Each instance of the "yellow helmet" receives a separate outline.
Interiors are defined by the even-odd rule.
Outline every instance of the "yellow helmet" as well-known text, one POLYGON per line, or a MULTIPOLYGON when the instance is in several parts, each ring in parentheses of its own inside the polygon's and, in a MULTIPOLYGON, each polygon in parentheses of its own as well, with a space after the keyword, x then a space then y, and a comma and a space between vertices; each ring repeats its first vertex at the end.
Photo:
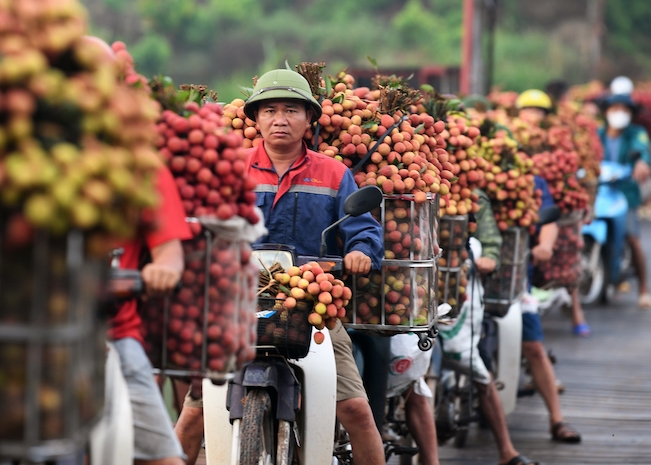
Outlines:
POLYGON ((518 97, 516 101, 516 108, 519 109, 530 107, 540 108, 548 111, 552 109, 552 102, 549 96, 544 92, 540 90, 536 89, 530 89, 521 93, 518 97))

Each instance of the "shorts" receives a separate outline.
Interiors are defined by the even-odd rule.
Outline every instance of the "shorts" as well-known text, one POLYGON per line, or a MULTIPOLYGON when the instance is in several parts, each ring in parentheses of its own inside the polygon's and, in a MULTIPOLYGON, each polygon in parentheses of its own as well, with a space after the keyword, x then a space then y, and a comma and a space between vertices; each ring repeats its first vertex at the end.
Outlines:
POLYGON ((357 365, 353 356, 352 341, 348 333, 344 328, 340 321, 337 321, 337 325, 330 333, 334 351, 337 374, 337 401, 360 397, 368 400, 368 398, 357 365))
POLYGON ((523 342, 534 342, 543 341, 543 331, 539 314, 538 313, 534 313, 522 312, 522 338, 523 342))
POLYGON ((132 337, 112 341, 120 357, 121 370, 126 382, 129 392, 132 410, 134 427, 134 458, 142 460, 157 460, 165 458, 178 457, 185 459, 185 455, 174 430, 160 391, 152 373, 152 367, 141 344, 132 337))
POLYGON ((635 209, 629 209, 627 213, 626 222, 626 236, 639 237, 640 235, 640 222, 638 214, 635 209))
MULTIPOLYGON (((337 401, 341 401, 353 398, 359 397, 369 400, 360 374, 353 355, 351 338, 339 320, 335 329, 330 330, 330 334, 333 346, 337 375, 337 401)), ((184 401, 184 406, 199 408, 203 407, 202 399, 192 399, 188 392, 184 401)))

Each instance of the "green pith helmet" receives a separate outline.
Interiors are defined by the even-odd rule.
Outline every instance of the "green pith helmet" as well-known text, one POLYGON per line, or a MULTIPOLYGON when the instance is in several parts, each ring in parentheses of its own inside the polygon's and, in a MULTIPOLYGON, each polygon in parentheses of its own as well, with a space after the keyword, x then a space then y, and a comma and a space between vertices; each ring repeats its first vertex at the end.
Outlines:
POLYGON ((277 99, 294 99, 303 100, 309 103, 313 111, 312 122, 318 120, 322 113, 322 109, 320 105, 313 96, 309 84, 305 78, 298 73, 287 69, 276 69, 266 73, 259 78, 254 88, 254 91, 247 101, 244 107, 244 111, 247 117, 255 121, 255 116, 254 112, 258 103, 266 100, 277 99))

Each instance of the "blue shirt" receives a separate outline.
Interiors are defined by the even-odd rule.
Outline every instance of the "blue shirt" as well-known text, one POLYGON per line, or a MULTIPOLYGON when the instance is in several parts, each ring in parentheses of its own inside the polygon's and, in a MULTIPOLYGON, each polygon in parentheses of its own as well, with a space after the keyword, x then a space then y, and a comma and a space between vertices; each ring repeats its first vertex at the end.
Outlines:
POLYGON ((606 136, 604 149, 605 149, 604 159, 613 162, 618 162, 619 156, 622 140, 621 136, 614 138, 606 136))
POLYGON ((535 190, 542 190, 542 203, 540 207, 541 210, 548 207, 555 205, 554 199, 549 190, 548 184, 546 180, 539 176, 534 176, 535 190))

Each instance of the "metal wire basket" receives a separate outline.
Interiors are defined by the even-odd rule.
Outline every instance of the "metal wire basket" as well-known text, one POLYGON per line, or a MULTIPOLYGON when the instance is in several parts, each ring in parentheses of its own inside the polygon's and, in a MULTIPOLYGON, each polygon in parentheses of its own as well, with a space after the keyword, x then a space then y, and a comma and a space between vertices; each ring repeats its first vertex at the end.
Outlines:
POLYGON ((105 264, 100 261, 90 261, 85 258, 84 237, 81 232, 72 232, 66 236, 54 237, 43 231, 37 231, 33 240, 25 245, 10 244, 6 237, 0 237, 0 410, 0 458, 20 459, 35 462, 55 459, 83 449, 90 429, 101 414, 104 399, 105 327, 98 319, 98 303, 105 274, 105 264))
POLYGON ((381 270, 371 272, 368 276, 353 278, 351 285, 353 298, 347 308, 346 316, 343 321, 346 328, 380 331, 393 334, 411 332, 429 332, 435 324, 437 304, 435 283, 436 267, 433 260, 421 261, 383 260, 381 270))
POLYGON ((302 301, 297 301, 296 306, 290 309, 286 307, 284 299, 264 298, 259 298, 258 303, 257 348, 259 352, 272 350, 290 359, 297 359, 305 357, 308 353, 311 341, 312 327, 307 320, 312 309, 312 302, 302 301))
POLYGON ((526 291, 529 247, 529 235, 526 228, 510 228, 502 233, 503 240, 500 253, 501 265, 499 269, 484 279, 484 301, 485 311, 496 316, 504 316, 513 302, 517 300, 526 291))
POLYGON ((438 263, 438 294, 439 302, 449 304, 451 308, 449 315, 453 316, 458 314, 465 299, 465 294, 467 283, 467 267, 465 263, 468 257, 466 246, 468 239, 468 215, 457 215, 455 216, 444 216, 440 218, 438 237, 442 251, 442 255, 438 263))
POLYGON ((411 260, 418 261, 435 259, 437 244, 438 197, 429 194, 425 202, 416 202, 413 195, 384 195, 380 209, 373 212, 374 217, 379 221, 383 228, 383 232, 385 251, 385 259, 392 260, 411 260))
POLYGON ((143 322, 142 331, 145 342, 145 348, 156 373, 176 377, 205 377, 217 382, 224 382, 232 377, 233 371, 255 356, 255 344, 257 269, 243 263, 242 256, 243 247, 249 247, 246 243, 221 239, 208 229, 204 229, 200 235, 183 243, 186 266, 180 291, 171 297, 142 303, 140 307, 143 322))

